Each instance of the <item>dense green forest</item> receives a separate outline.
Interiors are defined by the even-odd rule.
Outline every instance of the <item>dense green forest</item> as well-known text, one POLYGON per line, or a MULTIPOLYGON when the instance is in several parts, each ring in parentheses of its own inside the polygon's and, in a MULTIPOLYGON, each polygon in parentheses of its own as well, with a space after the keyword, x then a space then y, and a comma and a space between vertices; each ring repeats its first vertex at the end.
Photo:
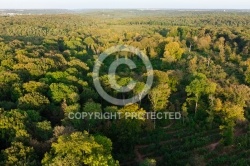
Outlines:
MULTIPOLYGON (((11 16, 5 15, 0 15, 0 148, 0 165, 7 166, 75 166, 88 165, 92 166, 139 165, 144 166, 165 165, 193 165, 198 166, 209 165, 213 166, 232 165, 244 166, 250 164, 250 11, 217 11, 137 10, 89 10, 61 14, 57 14, 63 11, 38 13, 11 16), (148 56, 153 67, 154 81, 148 95, 136 103, 120 106, 109 103, 98 94, 93 83, 93 67, 100 54, 107 49, 117 45, 129 45, 139 49, 148 56), (73 112, 98 112, 102 113, 109 112, 117 113, 132 112, 181 112, 182 119, 163 119, 154 121, 145 118, 97 119, 70 119, 69 114, 73 112)), ((120 99, 128 98, 140 93, 147 77, 146 69, 141 60, 133 54, 116 53, 109 56, 102 65, 100 73, 100 80, 103 88, 111 95, 120 99), (131 70, 127 65, 122 65, 117 68, 116 77, 118 84, 122 86, 127 85, 130 80, 138 80, 134 90, 122 94, 113 90, 109 82, 107 72, 110 65, 118 57, 130 58, 138 68, 131 70)))

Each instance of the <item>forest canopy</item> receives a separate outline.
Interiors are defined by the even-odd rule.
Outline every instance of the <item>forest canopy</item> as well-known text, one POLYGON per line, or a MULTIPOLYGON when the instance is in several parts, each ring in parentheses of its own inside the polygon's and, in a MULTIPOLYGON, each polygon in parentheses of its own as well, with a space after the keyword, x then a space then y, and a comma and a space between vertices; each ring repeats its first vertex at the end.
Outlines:
MULTIPOLYGON (((144 10, 91 10, 75 12, 51 12, 32 11, 32 14, 14 15, 15 16, 0 15, 0 165, 25 165, 29 166, 50 165, 94 165, 98 166, 135 165, 210 165, 245 165, 250 164, 250 56, 250 13, 246 11, 222 11, 218 10, 210 11, 194 11, 160 10, 156 11, 144 10), (137 102, 123 106, 119 106, 109 103, 99 95, 93 83, 93 68, 100 54, 111 47, 117 45, 126 45, 135 47, 147 55, 153 67, 154 81, 149 93, 137 102), (69 114, 82 112, 117 113, 134 112, 138 113, 155 112, 162 113, 167 112, 180 113, 182 118, 178 120, 165 119, 155 120, 142 118, 100 119, 96 120, 88 117, 84 119, 71 119, 69 114)), ((100 81, 103 88, 109 95, 122 100, 139 94, 143 89, 147 75, 146 68, 139 57, 133 54, 121 52, 110 55, 101 66, 100 75, 100 81), (115 78, 120 86, 126 85, 132 80, 137 80, 137 84, 132 91, 124 93, 114 90, 109 82, 108 72, 109 66, 118 58, 131 59, 138 67, 132 70, 126 65, 119 66, 116 71, 115 78)))

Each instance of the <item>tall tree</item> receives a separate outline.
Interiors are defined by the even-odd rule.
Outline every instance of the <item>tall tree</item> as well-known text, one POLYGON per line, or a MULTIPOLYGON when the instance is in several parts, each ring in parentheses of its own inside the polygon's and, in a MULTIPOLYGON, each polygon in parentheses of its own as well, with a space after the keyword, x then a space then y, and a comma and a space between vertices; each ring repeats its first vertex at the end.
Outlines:
POLYGON ((216 83, 214 83, 207 79, 207 78, 204 74, 200 73, 199 73, 195 75, 193 80, 191 82, 186 88, 186 91, 188 95, 188 101, 195 101, 195 114, 196 114, 198 107, 198 103, 202 95, 207 95, 215 93, 216 87, 216 83))
MULTIPOLYGON (((164 83, 166 84, 161 84, 155 87, 150 91, 148 96, 150 100, 152 108, 154 112, 159 111, 161 111, 165 109, 167 105, 169 96, 170 96, 171 91, 169 87, 168 88, 168 84, 164 83)), ((156 127, 155 120, 154 118, 154 128, 156 127)))

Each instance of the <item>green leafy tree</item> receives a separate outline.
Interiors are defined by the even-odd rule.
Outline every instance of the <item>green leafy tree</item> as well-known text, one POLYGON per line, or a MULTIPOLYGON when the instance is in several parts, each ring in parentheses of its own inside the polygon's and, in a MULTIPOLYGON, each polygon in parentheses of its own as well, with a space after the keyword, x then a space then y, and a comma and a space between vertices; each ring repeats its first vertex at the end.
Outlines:
POLYGON ((170 96, 171 92, 170 87, 169 89, 168 84, 161 84, 157 86, 150 90, 149 94, 149 98, 151 102, 152 107, 154 111, 160 111, 165 109, 167 105, 169 96, 170 96))
POLYGON ((144 82, 137 82, 133 90, 134 95, 138 95, 140 103, 141 104, 142 97, 145 92, 146 91, 143 91, 147 89, 146 85, 147 86, 144 82))
POLYGON ((84 112, 88 114, 88 117, 87 115, 86 119, 88 126, 87 125, 88 131, 92 128, 95 127, 97 127, 97 125, 101 123, 101 119, 95 119, 95 114, 97 113, 102 114, 101 104, 90 101, 90 102, 85 103, 83 109, 84 112))
POLYGON ((52 83, 50 86, 49 96, 50 96, 55 103, 61 103, 65 98, 67 102, 68 103, 76 103, 80 98, 78 94, 78 89, 74 86, 69 86, 65 84, 61 83, 52 83))
POLYGON ((42 110, 48 106, 50 102, 49 102, 48 98, 47 98, 39 93, 35 92, 34 93, 30 93, 26 94, 22 97, 21 96, 18 100, 18 108, 22 109, 26 110, 24 109, 37 110, 42 110))
MULTIPOLYGON (((148 95, 149 99, 151 103, 152 108, 154 112, 158 111, 162 111, 166 109, 168 101, 169 96, 170 98, 171 91, 169 87, 168 88, 168 84, 161 84, 157 86, 150 90, 150 91, 148 95)), ((154 128, 156 127, 155 118, 154 120, 154 128)))
POLYGON ((0 71, 0 99, 2 99, 2 100, 10 98, 11 94, 11 88, 14 83, 16 83, 20 82, 21 79, 20 78, 17 74, 10 72, 2 72, 0 71))
POLYGON ((135 104, 129 104, 118 110, 120 120, 114 121, 113 125, 110 130, 111 132, 110 134, 113 139, 117 140, 115 143, 115 148, 119 147, 119 149, 126 153, 130 151, 134 148, 134 146, 138 140, 140 135, 142 131, 142 126, 144 125, 145 121, 145 117, 146 111, 142 108, 140 108, 138 104, 134 103, 135 104))
POLYGON ((249 85, 250 83, 250 68, 249 66, 245 73, 245 80, 249 85))
POLYGON ((108 138, 102 136, 98 136, 94 137, 85 132, 84 133, 78 132, 71 133, 73 134, 59 136, 57 142, 52 144, 52 148, 50 152, 45 154, 45 156, 42 161, 42 164, 46 166, 47 165, 53 166, 54 165, 60 165, 65 166, 70 165, 74 166, 83 165, 92 165, 109 166, 113 166, 118 165, 118 162, 113 159, 111 155, 112 143, 108 138))
POLYGON ((224 138, 224 144, 229 145, 233 143, 234 139, 234 127, 237 121, 243 121, 245 120, 244 113, 244 109, 242 106, 236 105, 232 103, 228 102, 225 102, 224 105, 220 111, 220 113, 222 120, 224 124, 220 126, 221 131, 222 129, 222 134, 224 138))
POLYGON ((48 86, 44 83, 34 81, 30 81, 28 82, 23 84, 23 88, 24 88, 26 92, 31 93, 38 92, 42 94, 43 94, 48 90, 48 86))
POLYGON ((21 84, 19 83, 14 83, 13 85, 12 83, 11 92, 11 97, 12 101, 17 101, 22 95, 23 97, 23 91, 21 87, 21 84))
POLYGON ((32 166, 37 166, 38 164, 38 156, 36 156, 34 149, 31 147, 26 146, 21 142, 12 142, 11 146, 8 148, 2 151, 3 155, 3 161, 0 161, 0 165, 12 165, 21 166, 25 165, 32 166))
POLYGON ((88 65, 78 59, 74 58, 76 59, 72 59, 69 63, 68 61, 68 65, 71 67, 74 67, 78 69, 80 71, 88 71, 89 69, 89 67, 87 66, 88 65))
POLYGON ((37 138, 42 141, 45 141, 52 137, 53 131, 52 132, 51 122, 47 121, 43 121, 41 122, 37 122, 35 126, 35 130, 34 132, 37 138))
POLYGON ((98 93, 93 90, 92 88, 88 87, 83 87, 83 91, 80 96, 81 96, 81 98, 85 101, 92 99, 93 99, 93 100, 98 98, 98 93))
POLYGON ((13 110, 6 112, 2 112, 4 111, 0 110, 0 133, 1 137, 0 142, 1 140, 1 145, 5 145, 11 142, 16 141, 24 141, 28 139, 29 139, 30 135, 28 133, 27 129, 26 124, 28 121, 28 114, 23 112, 20 112, 20 110, 13 110))
POLYGON ((186 100, 191 101, 195 101, 195 114, 196 114, 198 107, 198 103, 202 95, 207 95, 215 93, 216 88, 216 84, 208 80, 206 76, 203 74, 199 73, 197 74, 196 74, 194 78, 191 82, 186 88, 186 92, 187 92, 189 98, 186 100))

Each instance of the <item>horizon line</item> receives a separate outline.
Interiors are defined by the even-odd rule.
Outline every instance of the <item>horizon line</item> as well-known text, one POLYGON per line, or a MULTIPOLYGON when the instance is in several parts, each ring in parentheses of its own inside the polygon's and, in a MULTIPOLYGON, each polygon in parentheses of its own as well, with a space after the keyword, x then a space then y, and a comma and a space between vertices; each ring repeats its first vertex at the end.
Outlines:
POLYGON ((250 9, 242 8, 0 8, 0 10, 122 10, 140 10, 250 10, 250 9))

